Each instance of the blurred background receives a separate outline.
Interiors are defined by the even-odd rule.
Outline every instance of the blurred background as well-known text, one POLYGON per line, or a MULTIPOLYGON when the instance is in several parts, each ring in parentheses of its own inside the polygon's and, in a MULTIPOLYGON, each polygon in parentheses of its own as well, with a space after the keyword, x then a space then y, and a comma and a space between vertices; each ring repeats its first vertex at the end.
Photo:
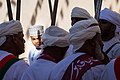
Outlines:
MULTIPOLYGON (((49 5, 48 0, 21 0, 21 11, 20 20, 23 26, 24 33, 24 37, 26 41, 25 46, 25 53, 21 55, 20 54, 20 58, 24 58, 26 61, 28 56, 29 51, 33 46, 29 37, 28 32, 28 28, 33 25, 36 24, 42 25, 44 26, 44 30, 51 25, 51 20, 50 16, 49 5)), ((94 18, 94 0, 59 0, 58 5, 58 7, 56 19, 56 25, 63 28, 64 29, 68 31, 71 26, 71 12, 72 8, 78 6, 76 7, 80 7, 86 9, 94 18)), ((120 13, 120 0, 103 0, 102 5, 102 6, 101 10, 106 7, 119 13, 120 13)), ((9 20, 8 17, 7 5, 6 0, 0 0, 0 23, 5 22, 3 21, 7 21, 9 20)), ((16 19, 16 12, 17 0, 10 0, 11 2, 12 11, 13 15, 13 18, 16 19)), ((55 0, 51 0, 52 4, 53 7, 54 1, 55 0)))

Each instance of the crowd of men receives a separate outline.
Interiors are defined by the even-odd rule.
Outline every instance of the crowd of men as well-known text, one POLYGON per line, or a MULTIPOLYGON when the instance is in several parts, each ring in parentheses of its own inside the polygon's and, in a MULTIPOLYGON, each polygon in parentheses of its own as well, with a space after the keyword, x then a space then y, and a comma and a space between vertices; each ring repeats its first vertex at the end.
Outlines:
POLYGON ((39 25, 33 25, 33 26, 29 28, 29 35, 33 44, 35 47, 35 49, 32 49, 29 54, 29 64, 25 62, 25 61, 18 58, 20 54, 24 53, 24 45, 25 41, 23 38, 24 36, 22 27, 21 22, 17 20, 13 20, 6 22, 1 23, 0 26, 0 80, 120 80, 120 26, 120 14, 107 8, 103 9, 100 13, 100 16, 98 21, 89 14, 85 9, 77 7, 72 8, 71 17, 71 26, 68 32, 58 26, 53 26, 55 25, 50 26, 44 31, 43 26, 39 25))

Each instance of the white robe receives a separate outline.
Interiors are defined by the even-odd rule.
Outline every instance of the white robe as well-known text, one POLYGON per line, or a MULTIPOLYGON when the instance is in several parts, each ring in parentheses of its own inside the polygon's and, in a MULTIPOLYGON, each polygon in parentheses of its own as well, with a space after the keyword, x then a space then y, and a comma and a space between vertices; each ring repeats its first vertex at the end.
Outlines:
MULTIPOLYGON (((119 56, 120 56, 120 43, 117 44, 109 51, 107 55, 108 55, 109 59, 110 60, 111 60, 119 56)), ((118 38, 117 37, 113 37, 111 40, 104 42, 103 50, 104 52, 108 50, 108 48, 112 46, 114 43, 119 42, 120 42, 118 38)))
POLYGON ((73 54, 74 53, 73 49, 73 45, 70 45, 67 51, 66 50, 66 54, 65 54, 64 58, 68 56, 73 54))
POLYGON ((52 68, 57 64, 51 61, 42 59, 39 59, 37 60, 31 65, 30 66, 26 71, 23 76, 22 79, 23 80, 48 80, 48 79, 50 72, 52 69, 52 68))
MULTIPOLYGON (((79 56, 84 54, 86 53, 75 53, 77 54, 73 54, 67 57, 61 61, 57 64, 56 65, 52 70, 51 74, 50 72, 49 80, 61 80, 66 70, 71 62, 79 56)), ((104 68, 104 65, 98 65, 94 67, 93 67, 90 69, 85 73, 83 74, 85 75, 83 75, 81 80, 99 80, 100 78, 100 76, 104 68)))
POLYGON ((37 59, 42 52, 43 50, 42 49, 38 50, 35 48, 34 48, 30 50, 28 58, 29 60, 29 64, 31 65, 36 59, 37 61, 37 59))
MULTIPOLYGON (((16 62, 8 69, 3 78, 3 80, 21 80, 21 77, 25 71, 28 67, 28 65, 25 61, 21 60, 20 60, 16 62)), ((5 51, 1 51, 0 49, 0 60, 1 60, 8 55, 13 55, 5 51)))
POLYGON ((112 60, 106 65, 105 69, 102 74, 101 77, 101 79, 99 80, 116 80, 116 78, 114 70, 114 65, 115 59, 112 60))

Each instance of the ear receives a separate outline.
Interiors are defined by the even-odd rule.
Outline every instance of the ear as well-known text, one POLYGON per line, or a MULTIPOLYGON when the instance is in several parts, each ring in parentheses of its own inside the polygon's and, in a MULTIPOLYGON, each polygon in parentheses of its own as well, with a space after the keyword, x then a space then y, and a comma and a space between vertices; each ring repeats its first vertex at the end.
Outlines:
POLYGON ((112 24, 111 27, 111 31, 114 32, 115 32, 116 28, 116 25, 112 24))
POLYGON ((17 39, 14 35, 12 37, 14 45, 15 44, 17 44, 17 39))

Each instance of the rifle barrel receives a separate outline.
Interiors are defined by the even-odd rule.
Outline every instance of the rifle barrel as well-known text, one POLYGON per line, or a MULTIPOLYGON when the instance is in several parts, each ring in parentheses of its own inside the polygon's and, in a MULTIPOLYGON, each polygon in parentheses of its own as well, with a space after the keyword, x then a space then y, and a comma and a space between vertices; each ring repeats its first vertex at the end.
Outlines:
POLYGON ((21 4, 21 0, 17 0, 17 5, 16 16, 16 20, 20 20, 20 14, 21 4))
POLYGON ((57 12, 58 2, 60 0, 55 0, 54 5, 54 7, 52 15, 52 20, 51 25, 55 25, 57 12))
POLYGON ((10 0, 6 0, 7 4, 8 13, 9 21, 12 20, 13 20, 13 18, 11 6, 10 0))

